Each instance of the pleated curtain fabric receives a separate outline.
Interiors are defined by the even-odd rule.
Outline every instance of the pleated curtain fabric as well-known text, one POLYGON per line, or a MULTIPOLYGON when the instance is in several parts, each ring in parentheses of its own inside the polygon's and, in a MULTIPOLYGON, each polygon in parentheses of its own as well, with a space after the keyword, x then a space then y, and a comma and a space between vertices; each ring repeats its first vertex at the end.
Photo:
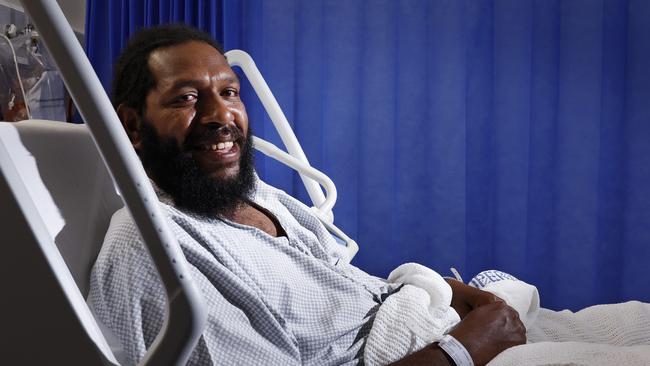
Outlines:
MULTIPOLYGON (((86 43, 89 56, 106 88, 110 84, 112 63, 130 34, 143 26, 172 22, 187 22, 208 31, 228 49, 242 48, 252 55, 297 133, 311 164, 328 174, 337 185, 339 195, 334 221, 361 245, 354 263, 368 272, 384 277, 401 262, 419 262, 447 275, 449 266, 457 267, 466 278, 489 268, 504 270, 539 287, 543 307, 577 309, 593 304, 638 299, 650 302, 650 2, 643 0, 328 0, 244 0, 218 1, 88 0, 86 43)), ((258 156, 258 171, 266 181, 309 202, 298 176, 279 164, 258 156)), ((254 133, 278 144, 280 140, 249 87, 244 94, 254 133)))

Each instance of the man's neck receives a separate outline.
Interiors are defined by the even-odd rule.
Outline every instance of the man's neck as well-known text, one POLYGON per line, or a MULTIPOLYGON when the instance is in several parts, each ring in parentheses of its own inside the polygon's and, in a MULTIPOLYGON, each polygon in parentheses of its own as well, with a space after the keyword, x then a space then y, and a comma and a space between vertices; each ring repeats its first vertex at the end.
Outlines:
POLYGON ((236 223, 257 228, 274 237, 286 236, 286 233, 275 216, 271 212, 252 202, 248 201, 244 201, 231 212, 223 217, 236 223))

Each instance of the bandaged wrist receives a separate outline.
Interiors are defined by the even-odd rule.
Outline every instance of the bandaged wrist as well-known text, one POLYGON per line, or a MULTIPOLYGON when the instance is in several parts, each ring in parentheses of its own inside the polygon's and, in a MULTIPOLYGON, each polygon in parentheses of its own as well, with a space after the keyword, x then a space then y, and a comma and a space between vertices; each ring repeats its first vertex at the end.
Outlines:
POLYGON ((474 366, 473 360, 465 347, 456 339, 452 335, 447 334, 438 342, 438 346, 453 360, 456 366, 474 366))

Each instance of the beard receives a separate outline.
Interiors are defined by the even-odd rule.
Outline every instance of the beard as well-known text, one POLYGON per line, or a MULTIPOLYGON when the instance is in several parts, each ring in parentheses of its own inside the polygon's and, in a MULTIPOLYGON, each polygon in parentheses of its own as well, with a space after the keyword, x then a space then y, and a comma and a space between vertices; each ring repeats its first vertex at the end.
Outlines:
POLYGON ((176 139, 162 140, 150 123, 144 120, 141 131, 142 145, 138 153, 145 169, 155 183, 164 191, 171 196, 177 207, 202 215, 215 215, 219 217, 229 217, 239 205, 248 200, 254 191, 255 176, 251 138, 252 134, 250 127, 246 136, 237 128, 228 125, 206 131, 203 135, 197 138, 189 137, 180 148, 176 139), (241 151, 239 163, 239 171, 234 177, 220 178, 214 178, 203 172, 192 156, 192 150, 196 145, 195 140, 204 139, 227 132, 232 133, 235 142, 239 143, 241 151))

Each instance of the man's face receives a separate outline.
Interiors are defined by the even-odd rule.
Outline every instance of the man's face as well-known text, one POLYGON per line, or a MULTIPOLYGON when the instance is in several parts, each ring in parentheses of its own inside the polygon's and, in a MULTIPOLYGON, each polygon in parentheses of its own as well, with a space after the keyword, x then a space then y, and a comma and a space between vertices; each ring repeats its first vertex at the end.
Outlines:
POLYGON ((238 78, 222 55, 214 47, 202 42, 190 41, 185 43, 156 50, 149 55, 149 68, 157 84, 147 94, 143 120, 151 126, 162 140, 175 140, 182 152, 191 156, 205 175, 221 180, 236 177, 240 168, 239 164, 243 146, 248 130, 248 120, 245 108, 240 98, 240 84, 238 78))
POLYGON ((185 43, 156 50, 149 57, 149 68, 155 80, 155 86, 147 93, 144 114, 134 119, 140 121, 137 131, 131 138, 150 177, 164 190, 173 197, 176 205, 203 214, 227 215, 250 196, 254 185, 253 157, 247 118, 244 106, 239 96, 240 85, 237 77, 219 52, 209 45, 201 42, 190 41, 185 43))

